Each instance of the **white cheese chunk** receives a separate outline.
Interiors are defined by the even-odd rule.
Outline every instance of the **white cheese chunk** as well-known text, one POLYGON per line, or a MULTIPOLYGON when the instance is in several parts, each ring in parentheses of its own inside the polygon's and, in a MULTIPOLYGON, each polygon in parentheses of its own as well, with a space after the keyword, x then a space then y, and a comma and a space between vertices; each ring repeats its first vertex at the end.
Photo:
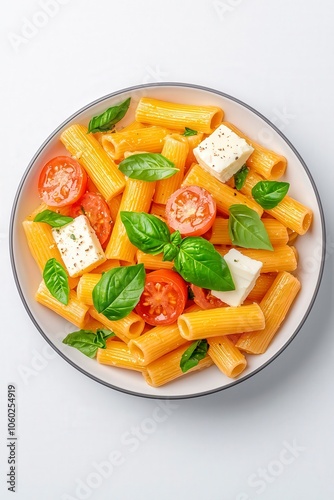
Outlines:
POLYGON ((86 215, 80 215, 71 222, 61 227, 52 229, 52 234, 67 270, 70 277, 74 277, 79 276, 86 272, 88 272, 104 262, 106 258, 100 243, 95 232, 92 228, 86 215))
POLYGON ((200 143, 193 151, 196 158, 201 167, 222 182, 228 181, 244 164, 254 150, 244 139, 240 137, 224 125, 220 125, 214 132, 200 143))
POLYGON ((242 304, 254 286, 256 281, 259 276, 263 263, 243 255, 242 253, 235 249, 231 249, 224 257, 225 260, 230 270, 235 286, 235 290, 225 292, 212 290, 211 293, 216 297, 231 306, 238 306, 242 304))

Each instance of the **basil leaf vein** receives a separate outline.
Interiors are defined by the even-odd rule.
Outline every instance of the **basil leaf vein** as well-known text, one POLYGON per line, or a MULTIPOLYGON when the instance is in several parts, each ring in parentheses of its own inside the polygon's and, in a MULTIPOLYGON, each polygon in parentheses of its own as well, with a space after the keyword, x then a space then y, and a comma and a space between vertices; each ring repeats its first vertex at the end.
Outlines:
POLYGON ((145 281, 145 271, 143 263, 132 266, 120 267, 111 269, 103 274, 100 280, 94 288, 92 293, 94 306, 98 312, 106 316, 109 320, 114 321, 121 319, 128 315, 134 308, 137 304, 144 289, 145 281))
POLYGON ((149 254, 156 255, 162 252, 166 244, 169 244, 170 240, 170 232, 166 223, 154 215, 143 212, 133 212, 121 211, 120 214, 121 219, 125 227, 130 242, 142 251, 149 254))
POLYGON ((211 290, 228 291, 234 290, 235 288, 231 274, 226 262, 223 258, 216 250, 212 244, 203 238, 199 237, 186 237, 181 243, 179 252, 174 261, 174 265, 177 272, 182 276, 184 280, 200 287, 206 288, 211 290))
POLYGON ((69 299, 70 289, 68 281, 68 276, 64 268, 55 258, 52 258, 47 261, 43 271, 43 277, 45 284, 51 295, 64 305, 68 305, 69 299))
POLYGON ((249 168, 245 165, 243 165, 239 171, 234 175, 235 186, 237 190, 240 190, 244 186, 247 176, 249 172, 249 168))
POLYGON ((119 169, 123 174, 130 178, 140 180, 151 182, 168 178, 179 172, 179 169, 175 167, 175 164, 159 153, 140 153, 132 155, 120 162, 119 169))
POLYGON ((266 210, 272 209, 278 205, 283 199, 286 195, 290 186, 290 184, 286 182, 270 181, 265 180, 257 183, 252 189, 252 195, 255 200, 260 206, 266 210))
POLYGON ((273 251, 273 247, 271 243, 267 232, 264 225, 259 216, 255 211, 244 205, 240 204, 234 204, 229 209, 230 216, 229 218, 228 227, 229 235, 233 244, 241 247, 248 248, 269 250, 273 251))
POLYGON ((119 104, 111 107, 106 110, 101 114, 92 118, 89 123, 88 128, 88 133, 100 132, 107 131, 113 128, 115 124, 121 120, 125 115, 130 105, 131 97, 119 104))
POLYGON ((182 355, 180 363, 180 367, 183 373, 187 372, 187 371, 196 366, 197 366, 200 360, 205 358, 208 350, 208 344, 207 340, 199 340, 192 343, 182 355))
POLYGON ((65 225, 73 221, 72 217, 62 215, 56 212, 47 209, 37 214, 33 220, 35 222, 41 222, 49 224, 52 227, 60 227, 65 225))
POLYGON ((63 340, 62 342, 67 345, 71 346, 77 349, 90 358, 95 358, 98 348, 106 349, 106 340, 111 337, 116 336, 113 332, 107 329, 97 329, 96 334, 91 330, 87 330, 81 329, 81 330, 68 334, 63 340))

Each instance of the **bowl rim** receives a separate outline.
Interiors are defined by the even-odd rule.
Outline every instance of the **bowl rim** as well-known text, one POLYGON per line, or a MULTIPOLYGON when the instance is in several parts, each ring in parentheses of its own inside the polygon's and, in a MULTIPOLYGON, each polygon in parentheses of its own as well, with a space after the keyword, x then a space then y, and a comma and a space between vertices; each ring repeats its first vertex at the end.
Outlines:
POLYGON ((17 290, 28 315, 39 332, 49 345, 65 360, 76 369, 93 380, 107 387, 126 394, 149 399, 172 400, 178 400, 195 398, 217 393, 235 386, 259 373, 276 359, 288 346, 300 331, 311 311, 316 299, 322 280, 326 254, 326 227, 324 211, 316 184, 305 162, 297 150, 282 132, 267 118, 251 106, 235 97, 221 91, 197 84, 167 81, 169 82, 156 82, 136 85, 124 88, 105 95, 93 101, 79 109, 61 123, 45 140, 33 156, 23 174, 15 195, 10 216, 9 231, 9 249, 11 266, 17 290), (163 395, 142 393, 116 386, 99 378, 76 364, 54 345, 40 326, 30 309, 21 286, 16 267, 14 252, 14 229, 16 212, 22 189, 28 175, 36 160, 44 149, 54 138, 59 131, 76 117, 93 106, 118 95, 153 87, 173 87, 190 88, 215 94, 239 104, 259 117, 283 139, 299 160, 307 175, 311 184, 318 204, 322 231, 322 246, 321 259, 318 278, 313 295, 308 307, 295 330, 284 345, 268 360, 262 365, 247 375, 226 385, 193 394, 177 395, 163 395))

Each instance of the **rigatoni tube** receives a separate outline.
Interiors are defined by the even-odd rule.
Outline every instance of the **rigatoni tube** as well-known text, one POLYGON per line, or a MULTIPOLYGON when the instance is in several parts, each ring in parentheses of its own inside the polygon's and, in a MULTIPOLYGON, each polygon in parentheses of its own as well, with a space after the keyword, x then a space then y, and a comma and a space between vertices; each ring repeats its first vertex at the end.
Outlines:
POLYGON ((224 335, 246 332, 263 329, 265 325, 265 319, 262 311, 259 305, 255 303, 250 305, 243 305, 236 307, 223 307, 214 309, 195 312, 185 313, 179 316, 178 321, 178 325, 181 336, 188 340, 196 340, 224 335))

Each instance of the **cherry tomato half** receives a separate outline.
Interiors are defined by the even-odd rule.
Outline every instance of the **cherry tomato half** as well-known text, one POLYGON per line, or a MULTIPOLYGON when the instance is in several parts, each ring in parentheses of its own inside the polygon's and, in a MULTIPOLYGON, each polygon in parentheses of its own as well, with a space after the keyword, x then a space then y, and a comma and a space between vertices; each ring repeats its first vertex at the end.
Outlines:
POLYGON ((197 186, 186 186, 175 191, 168 200, 166 206, 166 213, 167 223, 171 230, 179 230, 183 236, 200 236, 210 229, 213 224, 216 214, 216 204, 210 193, 204 189, 197 186))
POLYGON ((39 196, 47 205, 60 207, 72 204, 78 200, 83 194, 86 188, 87 178, 86 172, 76 160, 67 156, 58 156, 48 161, 44 166, 40 174, 38 185, 39 196))
POLYGON ((110 234, 112 227, 112 220, 110 210, 107 204, 103 198, 99 193, 86 192, 79 201, 72 205, 70 212, 71 217, 75 217, 84 214, 88 217, 89 221, 97 236, 102 246, 106 242, 110 234))
POLYGON ((145 287, 135 311, 150 325, 168 325, 174 323, 183 311, 188 297, 186 282, 176 272, 169 270, 157 270, 146 275, 146 280, 145 287))
POLYGON ((218 298, 211 294, 211 291, 191 284, 190 286, 192 291, 194 295, 194 301, 197 305, 203 309, 212 309, 225 306, 227 305, 218 298))

